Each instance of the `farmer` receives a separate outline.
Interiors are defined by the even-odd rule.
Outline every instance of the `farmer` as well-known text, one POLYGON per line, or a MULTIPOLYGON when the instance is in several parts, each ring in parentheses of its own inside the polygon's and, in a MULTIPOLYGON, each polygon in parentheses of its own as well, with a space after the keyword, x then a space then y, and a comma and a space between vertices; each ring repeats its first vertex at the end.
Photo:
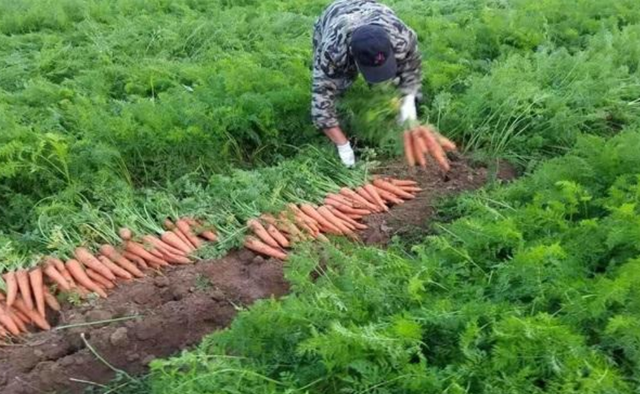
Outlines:
POLYGON ((355 156, 350 143, 340 127, 336 111, 336 96, 351 86, 360 72, 369 84, 391 81, 398 87, 403 96, 399 123, 413 123, 417 120, 416 101, 420 96, 421 84, 421 55, 417 46, 417 38, 415 32, 405 25, 390 8, 373 0, 337 0, 327 7, 315 24, 313 39, 314 57, 312 99, 312 119, 315 126, 322 130, 335 143, 342 162, 349 167, 355 165, 355 156))

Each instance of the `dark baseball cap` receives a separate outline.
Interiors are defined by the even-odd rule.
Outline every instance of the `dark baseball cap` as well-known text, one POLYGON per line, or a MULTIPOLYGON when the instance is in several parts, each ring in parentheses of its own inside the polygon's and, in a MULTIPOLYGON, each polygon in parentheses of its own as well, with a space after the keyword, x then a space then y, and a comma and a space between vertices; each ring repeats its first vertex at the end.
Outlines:
POLYGON ((367 82, 372 83, 377 83, 393 79, 397 73, 397 65, 392 45, 388 34, 382 27, 375 25, 365 25, 355 29, 352 34, 351 43, 351 51, 355 59, 356 64, 367 82))

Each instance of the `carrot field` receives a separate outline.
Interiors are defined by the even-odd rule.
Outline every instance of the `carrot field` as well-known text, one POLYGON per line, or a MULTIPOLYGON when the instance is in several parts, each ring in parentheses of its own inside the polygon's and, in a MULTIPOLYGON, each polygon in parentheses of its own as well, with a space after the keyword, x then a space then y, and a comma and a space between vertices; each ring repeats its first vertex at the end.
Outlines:
POLYGON ((448 150, 446 174, 432 160, 423 168, 406 165, 402 130, 396 124, 398 96, 394 90, 358 81, 339 102, 340 118, 357 151, 358 167, 345 168, 322 133, 313 128, 310 117, 313 24, 329 0, 58 0, 0 0, 0 393, 48 393, 309 393, 637 393, 640 388, 640 8, 633 0, 384 0, 418 35, 424 63, 420 118, 458 146, 448 150))

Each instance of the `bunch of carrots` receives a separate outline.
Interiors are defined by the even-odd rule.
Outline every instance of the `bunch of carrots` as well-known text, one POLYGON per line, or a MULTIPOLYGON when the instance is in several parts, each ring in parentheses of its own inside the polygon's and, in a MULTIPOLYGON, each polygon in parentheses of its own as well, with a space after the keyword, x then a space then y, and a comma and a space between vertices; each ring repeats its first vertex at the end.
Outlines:
POLYGON ((15 336, 28 332, 28 328, 31 324, 45 331, 51 328, 46 319, 46 306, 55 311, 60 311, 60 304, 50 290, 50 286, 57 290, 76 294, 85 299, 91 292, 106 299, 109 290, 113 289, 119 281, 127 281, 144 276, 147 269, 157 269, 174 264, 187 264, 191 262, 189 255, 206 242, 215 242, 218 238, 213 231, 204 229, 198 221, 188 218, 183 218, 174 223, 167 219, 164 224, 166 230, 161 235, 142 235, 138 241, 130 229, 123 228, 118 232, 122 242, 118 247, 106 244, 100 246, 95 254, 85 246, 75 248, 73 256, 65 261, 55 257, 49 256, 33 269, 4 273, 3 278, 6 284, 6 294, 0 293, 0 337, 15 336))
POLYGON ((358 221, 367 215, 388 211, 390 205, 401 204, 406 200, 414 199, 416 194, 421 190, 414 181, 388 178, 376 178, 373 182, 352 190, 344 187, 337 193, 328 194, 324 200, 324 205, 316 206, 312 204, 289 204, 286 210, 275 216, 267 214, 261 215, 259 219, 250 219, 247 224, 254 234, 245 237, 244 246, 260 254, 282 260, 287 260, 287 250, 294 242, 310 239, 317 239, 326 242, 326 234, 347 236, 353 239, 357 239, 356 231, 368 228, 358 221))
POLYGON ((447 159, 446 152, 452 152, 457 150, 456 145, 451 141, 440 134, 431 126, 418 126, 413 129, 405 131, 403 135, 405 157, 408 165, 412 167, 418 164, 423 168, 426 168, 427 162, 427 156, 431 156, 442 170, 446 172, 451 168, 447 159))

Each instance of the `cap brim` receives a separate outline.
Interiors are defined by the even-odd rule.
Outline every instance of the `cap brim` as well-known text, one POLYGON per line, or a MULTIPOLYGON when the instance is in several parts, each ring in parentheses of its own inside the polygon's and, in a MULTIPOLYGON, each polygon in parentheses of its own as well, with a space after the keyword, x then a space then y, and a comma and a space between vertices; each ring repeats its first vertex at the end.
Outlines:
POLYGON ((370 83, 378 83, 390 80, 396 77, 397 71, 397 64, 395 56, 390 56, 384 64, 376 67, 362 66, 356 59, 356 63, 365 80, 370 83))

